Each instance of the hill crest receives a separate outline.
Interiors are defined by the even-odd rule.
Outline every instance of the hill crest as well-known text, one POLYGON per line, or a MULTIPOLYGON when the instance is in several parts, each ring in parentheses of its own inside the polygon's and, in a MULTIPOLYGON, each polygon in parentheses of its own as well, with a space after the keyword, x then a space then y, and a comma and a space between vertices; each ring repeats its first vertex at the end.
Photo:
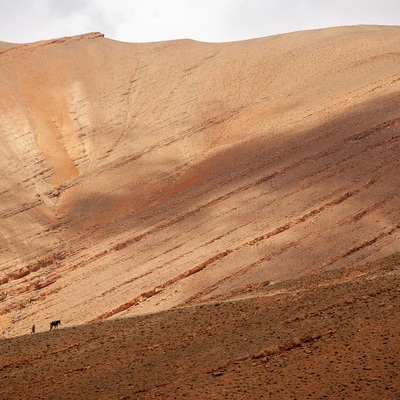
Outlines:
POLYGON ((14 47, 0 53, 1 88, 0 143, 2 178, 0 182, 1 251, 0 260, 0 330, 5 338, 28 332, 32 324, 61 318, 67 326, 112 316, 122 317, 153 312, 206 300, 251 285, 281 281, 312 272, 371 261, 398 251, 399 236, 398 161, 400 78, 398 70, 400 28, 363 26, 304 32, 234 43, 203 43, 187 41, 141 44, 122 43, 103 38, 98 33, 14 47))

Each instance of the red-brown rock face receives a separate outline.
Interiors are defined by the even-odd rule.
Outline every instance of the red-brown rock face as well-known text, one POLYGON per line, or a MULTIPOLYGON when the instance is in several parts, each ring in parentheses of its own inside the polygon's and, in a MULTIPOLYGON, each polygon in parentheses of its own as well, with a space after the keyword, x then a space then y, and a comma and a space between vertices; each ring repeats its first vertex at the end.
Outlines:
POLYGON ((374 260, 399 250, 400 205, 399 194, 400 72, 400 27, 355 27, 296 33, 237 43, 211 44, 183 41, 147 44, 120 43, 92 34, 25 45, 0 44, 0 167, 0 336, 7 337, 29 332, 32 323, 44 331, 52 319, 62 319, 63 327, 111 317, 146 313, 205 300, 248 285, 279 281, 335 267, 374 260))

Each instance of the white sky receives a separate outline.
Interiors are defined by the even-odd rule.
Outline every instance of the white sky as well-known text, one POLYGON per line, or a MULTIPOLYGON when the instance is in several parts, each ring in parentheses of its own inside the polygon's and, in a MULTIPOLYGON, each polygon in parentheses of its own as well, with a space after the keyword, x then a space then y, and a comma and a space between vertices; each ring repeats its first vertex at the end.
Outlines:
POLYGON ((143 42, 187 38, 210 42, 219 42, 240 40, 273 35, 300 30, 347 25, 369 24, 376 25, 400 25, 400 0, 0 0, 0 41, 23 43, 56 38, 90 32, 99 31, 109 38, 127 42, 143 42))

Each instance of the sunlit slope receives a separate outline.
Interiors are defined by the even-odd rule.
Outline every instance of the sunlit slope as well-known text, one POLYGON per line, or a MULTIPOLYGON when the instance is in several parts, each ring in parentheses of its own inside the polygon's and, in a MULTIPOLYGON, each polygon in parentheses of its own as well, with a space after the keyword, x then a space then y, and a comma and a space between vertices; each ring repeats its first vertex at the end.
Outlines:
POLYGON ((65 325, 110 317, 153 311, 208 298, 253 283, 283 280, 290 277, 381 257, 399 250, 399 177, 400 75, 399 71, 400 27, 350 27, 297 33, 235 43, 213 44, 184 41, 147 44, 120 43, 92 34, 1 49, 0 58, 0 151, 1 175, 0 186, 0 271, 1 325, 5 336, 23 333, 35 322, 46 329, 49 320, 62 318, 65 325))

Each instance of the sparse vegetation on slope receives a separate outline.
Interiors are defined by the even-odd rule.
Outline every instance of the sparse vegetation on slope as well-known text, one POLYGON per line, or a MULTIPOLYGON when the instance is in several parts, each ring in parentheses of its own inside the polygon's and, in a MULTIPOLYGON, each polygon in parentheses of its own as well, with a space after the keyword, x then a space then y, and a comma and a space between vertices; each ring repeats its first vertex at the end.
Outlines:
POLYGON ((347 399, 394 399, 400 396, 399 372, 400 368, 399 322, 400 298, 400 257, 398 254, 378 262, 321 273, 249 291, 248 287, 230 297, 190 307, 175 309, 155 314, 102 322, 4 340, 0 341, 0 398, 22 398, 93 399, 103 398, 146 399, 156 398, 171 399, 246 399, 291 399, 324 398, 347 399))

